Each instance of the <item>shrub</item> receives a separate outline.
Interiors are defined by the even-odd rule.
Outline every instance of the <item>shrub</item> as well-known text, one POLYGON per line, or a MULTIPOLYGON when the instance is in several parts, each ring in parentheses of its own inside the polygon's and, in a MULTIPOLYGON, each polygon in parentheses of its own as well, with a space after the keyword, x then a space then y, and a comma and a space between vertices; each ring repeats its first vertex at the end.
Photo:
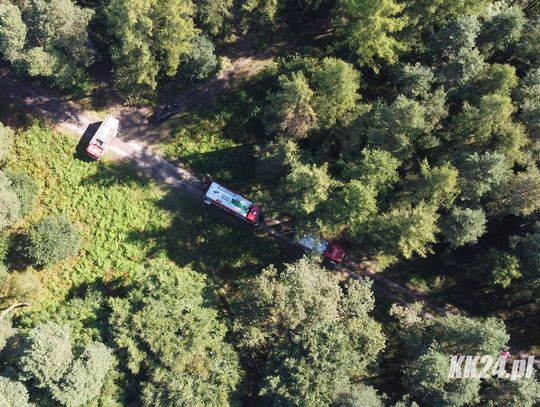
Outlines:
POLYGON ((0 123, 0 165, 6 163, 10 150, 13 134, 12 130, 0 123))
POLYGON ((0 230, 10 226, 20 217, 20 203, 18 198, 14 191, 11 188, 11 182, 4 173, 0 171, 0 230))
POLYGON ((196 80, 200 81, 208 78, 217 71, 218 61, 215 54, 215 47, 209 38, 203 35, 198 35, 193 41, 192 50, 186 61, 184 71, 186 76, 192 80, 196 80))
POLYGON ((77 254, 80 242, 80 235, 76 228, 72 225, 68 219, 61 215, 59 216, 49 216, 39 221, 31 227, 25 247, 27 256, 35 265, 44 266, 48 266, 56 263, 70 256, 77 254))
POLYGON ((11 189, 18 197, 20 204, 20 215, 25 216, 31 212, 35 205, 38 192, 38 186, 35 180, 27 174, 22 172, 17 172, 9 171, 5 173, 11 182, 11 189))

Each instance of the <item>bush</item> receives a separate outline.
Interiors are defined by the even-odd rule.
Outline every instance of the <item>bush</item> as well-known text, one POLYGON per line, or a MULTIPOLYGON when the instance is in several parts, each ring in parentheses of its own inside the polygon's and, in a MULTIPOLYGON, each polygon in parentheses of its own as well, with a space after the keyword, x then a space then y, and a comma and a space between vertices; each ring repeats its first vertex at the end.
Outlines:
POLYGON ((5 260, 9 251, 10 246, 11 238, 9 234, 0 232, 0 264, 2 264, 5 260))
POLYGON ((20 203, 18 198, 14 191, 11 188, 11 182, 4 173, 0 171, 0 230, 10 226, 20 217, 20 203))
POLYGON ((20 215, 23 216, 28 215, 32 211, 35 206, 36 200, 38 193, 38 185, 34 179, 25 173, 9 171, 5 173, 11 182, 11 189, 18 197, 20 204, 20 215))
POLYGON ((12 130, 0 123, 0 165, 6 163, 10 151, 13 134, 12 130))
POLYGON ((61 215, 59 216, 49 216, 39 221, 34 225, 30 229, 25 247, 27 256, 35 265, 44 266, 48 266, 56 263, 70 256, 77 254, 80 242, 80 235, 76 228, 72 225, 68 219, 61 215))
POLYGON ((217 71, 218 63, 215 53, 215 47, 209 38, 201 34, 193 39, 192 50, 186 61, 185 68, 185 75, 192 80, 204 80, 210 77, 214 73, 217 71))

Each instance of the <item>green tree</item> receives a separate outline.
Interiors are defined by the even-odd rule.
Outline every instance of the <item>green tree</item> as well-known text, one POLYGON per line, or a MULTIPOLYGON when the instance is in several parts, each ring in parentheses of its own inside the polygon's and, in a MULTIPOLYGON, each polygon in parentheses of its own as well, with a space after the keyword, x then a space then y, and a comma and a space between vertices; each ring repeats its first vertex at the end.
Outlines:
POLYGON ((313 88, 315 91, 315 96, 313 100, 313 106, 319 121, 319 126, 324 129, 332 127, 348 112, 354 109, 359 98, 358 90, 360 85, 359 74, 352 65, 338 59, 332 58, 324 58, 314 69, 312 75, 313 88))
POLYGON ((522 79, 517 93, 519 98, 521 111, 521 118, 525 124, 529 135, 533 140, 538 141, 540 138, 540 68, 536 68, 529 71, 526 76, 522 79))
POLYGON ((372 187, 379 191, 386 191, 399 180, 398 169, 401 163, 399 159, 395 158, 392 154, 387 151, 378 149, 371 149, 367 148, 362 150, 360 161, 358 163, 350 164, 346 170, 345 176, 348 178, 357 179, 364 184, 372 187))
POLYGON ((181 406, 211 406, 220 407, 236 404, 235 393, 241 378, 241 372, 237 355, 231 345, 227 344, 224 339, 227 331, 225 324, 219 320, 215 309, 216 299, 208 296, 209 287, 203 276, 186 268, 182 269, 165 260, 156 260, 136 273, 127 295, 121 298, 113 298, 110 302, 112 313, 109 321, 114 342, 123 356, 122 361, 133 375, 145 374, 140 376, 141 399, 144 406, 158 407, 181 406))
POLYGON ((381 397, 373 387, 361 384, 356 386, 351 386, 350 390, 339 394, 335 400, 331 405, 331 407, 384 407, 384 397, 381 397))
POLYGON ((407 18, 408 26, 406 32, 408 37, 412 39, 418 38, 426 31, 430 31, 447 21, 457 17, 476 15, 481 11, 489 4, 490 0, 457 0, 450 2, 443 0, 413 0, 405 4, 404 14, 407 18))
POLYGON ((351 180, 340 190, 334 193, 327 204, 326 210, 321 212, 325 215, 323 220, 319 221, 330 234, 336 234, 340 229, 347 228, 353 236, 361 232, 370 216, 377 212, 377 202, 376 198, 377 190, 373 186, 365 184, 358 180, 351 180))
POLYGON ((267 97, 270 103, 269 110, 269 118, 267 122, 267 126, 270 131, 279 131, 296 138, 304 138, 317 124, 318 119, 313 107, 313 101, 314 93, 302 72, 292 74, 291 78, 283 75, 279 77, 279 91, 272 93, 267 97))
MULTIPOLYGON (((22 18, 22 14, 19 8, 15 5, 7 1, 3 1, 0 5, 0 52, 7 61, 16 61, 24 47, 27 33, 27 28, 22 18)), ((0 134, 2 131, 0 128, 0 134)))
POLYGON ((11 182, 11 189, 18 197, 20 204, 20 215, 23 216, 27 215, 31 212, 35 205, 38 193, 38 186, 34 179, 25 173, 19 172, 7 172, 6 174, 11 182))
POLYGON ((540 17, 538 18, 529 20, 524 27, 521 38, 516 48, 516 53, 519 59, 527 66, 535 68, 540 60, 540 17))
POLYGON ((317 206, 328 199, 331 190, 335 183, 328 172, 328 166, 326 163, 320 166, 313 164, 296 163, 280 184, 278 193, 286 208, 290 210, 293 214, 306 215, 314 212, 317 206))
POLYGON ((365 375, 368 364, 373 362, 384 345, 384 337, 379 324, 369 315, 373 309, 374 301, 369 282, 351 280, 346 287, 341 287, 337 277, 321 268, 316 258, 304 258, 294 263, 285 265, 285 270, 280 273, 272 266, 265 269, 260 275, 249 281, 248 297, 242 299, 237 324, 240 345, 258 354, 266 355, 263 370, 264 377, 261 393, 269 405, 327 406, 342 393, 350 388, 350 380, 365 375))
POLYGON ((42 266, 49 266, 58 262, 68 257, 76 255, 79 249, 80 241, 80 235, 77 229, 72 225, 68 219, 61 215, 59 216, 50 216, 42 219, 32 226, 29 230, 25 247, 26 254, 33 263, 42 266))
POLYGON ((85 405, 89 401, 97 397, 100 393, 106 377, 110 371, 114 362, 114 358, 110 349, 100 342, 92 342, 84 348, 83 353, 72 364, 69 372, 63 379, 59 386, 51 389, 52 394, 55 400, 66 406, 72 407, 85 405))
POLYGON ((474 379, 463 380, 449 378, 448 374, 450 367, 450 359, 448 355, 434 349, 430 349, 413 362, 411 367, 407 371, 410 390, 417 398, 427 405, 438 406, 453 406, 457 407, 469 404, 474 404, 479 400, 478 395, 480 387, 480 379, 474 379))
POLYGON ((484 211, 481 209, 477 209, 454 207, 450 213, 441 222, 441 229, 451 247, 455 248, 469 244, 473 244, 477 242, 479 237, 485 233, 486 229, 486 217, 484 211))
POLYGON ((400 94, 391 105, 383 102, 377 102, 370 113, 363 118, 365 131, 369 148, 377 148, 388 151, 401 160, 410 158, 417 149, 431 147, 431 143, 427 142, 430 133, 436 125, 429 116, 429 112, 428 108, 418 101, 409 99, 400 94))
POLYGON ((491 191, 495 188, 512 173, 510 171, 502 153, 488 151, 482 155, 476 152, 463 155, 457 159, 456 165, 459 171, 460 195, 461 199, 468 201, 477 202, 487 193, 491 191))
POLYGON ((478 39, 480 49, 485 56, 490 56, 503 54, 510 48, 515 46, 520 39, 526 20, 521 7, 514 5, 491 15, 484 21, 481 32, 478 39))
POLYGON ((427 99, 431 91, 435 78, 433 70, 431 67, 424 66, 417 62, 414 65, 410 64, 403 64, 396 73, 396 80, 398 87, 399 93, 404 95, 408 98, 414 99, 416 98, 427 99))
POLYGON ((50 322, 39 325, 30 331, 24 338, 21 354, 18 363, 22 379, 28 381, 37 388, 42 389, 56 401, 65 407, 76 407, 84 405, 99 395, 105 378, 113 366, 114 360, 111 350, 99 342, 92 342, 85 346, 80 355, 76 358, 73 351, 75 347, 71 340, 69 327, 50 322))
POLYGON ((115 80, 116 86, 129 103, 140 103, 154 96, 159 74, 174 76, 177 72, 181 58, 190 53, 193 39, 197 33, 192 19, 193 5, 190 0, 145 1, 135 0, 112 0, 105 10, 111 36, 114 40, 111 46, 111 55, 115 68, 115 80))
POLYGON ((232 15, 231 11, 233 4, 233 0, 222 0, 218 1, 214 0, 197 0, 196 5, 197 15, 198 19, 201 23, 202 28, 210 35, 214 37, 218 36, 220 33, 224 33, 226 23, 232 15))
POLYGON ((540 208, 540 172, 534 164, 531 164, 526 171, 517 173, 505 179, 495 191, 491 195, 488 207, 494 215, 512 214, 517 215, 528 215, 540 208))
POLYGON ((513 66, 506 64, 491 64, 493 65, 488 65, 478 81, 475 92, 479 96, 491 94, 499 94, 509 96, 512 90, 517 86, 518 80, 515 69, 513 66))
POLYGON ((532 377, 532 378, 525 378, 518 380, 506 380, 494 379, 488 380, 489 386, 486 392, 490 405, 497 407, 517 406, 522 407, 533 407, 537 405, 540 400, 540 384, 536 378, 532 377))
POLYGON ((536 222, 534 226, 533 233, 528 233, 521 236, 517 235, 515 236, 511 236, 509 242, 510 246, 519 259, 520 265, 520 270, 522 271, 525 278, 531 279, 540 277, 540 223, 536 222))
MULTIPOLYGON (((13 132, 10 128, 5 126, 0 122, 0 165, 5 164, 9 156, 13 138, 13 132)), ((1 39, 0 42, 1 45, 1 39)))
POLYGON ((255 155, 257 160, 255 172, 258 179, 263 182, 271 185, 275 185, 291 171, 292 167, 298 163, 300 159, 300 155, 298 146, 294 141, 290 140, 279 139, 268 143, 262 148, 255 146, 255 155))
POLYGON ((404 26, 404 19, 398 15, 403 10, 403 6, 393 0, 369 1, 338 0, 333 12, 334 16, 332 21, 337 33, 341 38, 344 44, 355 52, 361 65, 365 65, 377 70, 380 62, 394 63, 397 59, 397 55, 404 47, 395 36, 404 26))
POLYGON ((54 323, 46 323, 31 330, 25 338, 25 343, 23 346, 23 351, 18 362, 21 373, 21 377, 25 380, 33 380, 36 387, 43 389, 51 389, 67 375, 73 359, 73 350, 68 326, 60 326, 54 323))
POLYGON ((429 54, 433 60, 437 61, 445 58, 449 58, 457 56, 461 50, 470 50, 474 48, 476 43, 476 38, 480 30, 480 24, 477 18, 473 16, 463 16, 455 20, 452 20, 447 23, 439 30, 430 37, 429 42, 429 54))
POLYGON ((514 256, 510 254, 493 250, 489 254, 491 264, 492 262, 491 273, 491 278, 494 283, 499 285, 503 288, 507 288, 511 284, 512 280, 521 277, 521 274, 519 266, 519 260, 514 256))
POLYGON ((461 48, 456 53, 451 55, 446 63, 441 65, 436 74, 437 82, 442 85, 458 97, 462 87, 468 84, 475 79, 480 76, 485 67, 485 62, 483 57, 480 53, 477 48, 461 48))
POLYGON ((5 174, 0 170, 0 230, 10 226, 20 217, 20 203, 18 198, 14 191, 11 188, 11 182, 5 174))
POLYGON ((0 376, 0 406, 11 407, 30 407, 29 398, 28 392, 25 386, 21 383, 13 380, 9 378, 0 376))
POLYGON ((405 385, 411 394, 424 405, 457 406, 473 404, 479 401, 480 379, 465 379, 449 378, 450 355, 490 355, 496 358, 509 339, 503 322, 494 318, 477 319, 456 315, 450 315, 432 319, 418 317, 421 307, 406 309, 400 306, 393 306, 393 315, 398 317, 399 321, 398 328, 400 337, 403 341, 404 359, 401 363, 406 367, 403 379, 405 385))
POLYGON ((405 191, 402 195, 405 201, 411 203, 422 201, 426 202, 437 207, 449 208, 453 203, 459 193, 458 180, 458 171, 448 163, 437 167, 431 167, 425 159, 420 165, 420 173, 412 177, 404 186, 405 191))
POLYGON ((184 64, 184 74, 191 79, 200 81, 209 78, 217 70, 218 62, 215 53, 215 47, 207 36, 203 35, 197 35, 193 41, 191 51, 184 64))
MULTIPOLYGON (((26 41, 22 50, 15 53, 16 58, 9 61, 29 75, 45 78, 56 86, 65 89, 80 92, 87 90, 90 86, 87 70, 94 60, 94 51, 89 47, 88 32, 88 26, 93 14, 93 10, 80 7, 70 0, 35 0, 27 3, 18 3, 27 30, 26 41)), ((22 28, 17 25, 17 30, 22 39, 22 28)))
POLYGON ((456 138, 469 148, 473 146, 477 148, 489 145, 492 149, 505 155, 507 162, 512 164, 523 159, 522 148, 527 142, 524 128, 518 123, 512 122, 512 116, 515 110, 510 97, 498 94, 482 95, 477 108, 465 102, 460 112, 455 116, 451 128, 452 136, 456 138))
POLYGON ((439 230, 437 223, 439 215, 436 212, 436 208, 423 202, 421 202, 415 206, 406 205, 394 208, 389 211, 373 217, 369 221, 366 230, 366 235, 373 243, 376 249, 380 250, 383 254, 394 257, 401 256, 406 258, 410 258, 415 254, 424 257, 431 252, 430 245, 436 242, 436 235, 439 230))

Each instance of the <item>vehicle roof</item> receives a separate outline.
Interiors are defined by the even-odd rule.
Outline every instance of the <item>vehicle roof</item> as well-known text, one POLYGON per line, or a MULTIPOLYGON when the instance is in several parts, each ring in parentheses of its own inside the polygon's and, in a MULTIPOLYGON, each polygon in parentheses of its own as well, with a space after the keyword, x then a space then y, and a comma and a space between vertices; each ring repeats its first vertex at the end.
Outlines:
POLYGON ((306 249, 312 251, 322 254, 327 250, 329 243, 326 239, 318 238, 313 235, 305 235, 298 239, 297 243, 306 249))
POLYGON ((107 144, 114 135, 118 132, 119 126, 119 120, 113 117, 111 113, 109 113, 104 120, 94 135, 91 141, 96 143, 107 144))
POLYGON ((253 203, 242 196, 222 186, 216 182, 212 182, 206 193, 206 197, 218 202, 222 205, 235 212, 245 217, 248 213, 250 209, 253 205, 253 203))

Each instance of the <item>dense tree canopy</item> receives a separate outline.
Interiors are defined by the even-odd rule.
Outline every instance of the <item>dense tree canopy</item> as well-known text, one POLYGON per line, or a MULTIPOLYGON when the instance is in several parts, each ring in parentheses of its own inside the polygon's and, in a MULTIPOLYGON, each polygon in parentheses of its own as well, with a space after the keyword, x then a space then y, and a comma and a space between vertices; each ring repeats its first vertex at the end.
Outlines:
POLYGON ((166 261, 156 261, 139 271, 125 298, 111 298, 112 315, 110 320, 114 343, 121 352, 123 361, 133 375, 140 377, 140 400, 144 406, 159 407, 190 405, 195 406, 223 406, 235 404, 234 395, 242 375, 236 354, 231 345, 224 342, 227 327, 219 319, 215 310, 205 304, 216 299, 206 298, 207 284, 203 277, 186 268, 181 269, 166 261))

